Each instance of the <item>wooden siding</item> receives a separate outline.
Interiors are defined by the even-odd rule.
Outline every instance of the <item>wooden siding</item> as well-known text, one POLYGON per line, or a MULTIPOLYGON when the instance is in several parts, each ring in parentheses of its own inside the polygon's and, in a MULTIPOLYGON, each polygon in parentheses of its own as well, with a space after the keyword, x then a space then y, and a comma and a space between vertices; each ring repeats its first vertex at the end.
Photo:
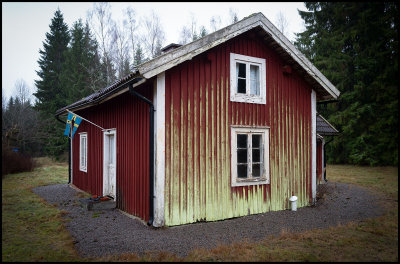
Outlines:
MULTIPOLYGON (((102 104, 76 112, 83 117, 99 125, 104 128, 116 128, 117 153, 116 154, 116 184, 117 208, 148 221, 149 217, 149 139, 149 108, 147 104, 127 92, 108 101, 102 104)), ((82 122, 73 138, 73 184, 79 188, 92 194, 102 195, 103 187, 103 135, 102 130, 87 122, 83 121, 82 122), (87 132, 88 138, 88 152, 87 173, 79 171, 79 132, 87 132)), ((153 89, 151 85, 145 85, 137 91, 151 100, 152 100, 153 89)))
POLYGON ((298 196, 298 207, 309 205, 311 196, 311 87, 295 72, 288 76, 282 73, 283 60, 260 40, 245 34, 228 41, 167 71, 165 77, 165 224, 171 226, 204 220, 210 221, 290 208, 288 198, 293 195, 298 196), (241 187, 231 187, 230 162, 230 125, 270 126, 270 184, 241 187), (266 105, 230 102, 229 93, 230 66, 229 62, 230 52, 266 59, 267 101, 266 105))

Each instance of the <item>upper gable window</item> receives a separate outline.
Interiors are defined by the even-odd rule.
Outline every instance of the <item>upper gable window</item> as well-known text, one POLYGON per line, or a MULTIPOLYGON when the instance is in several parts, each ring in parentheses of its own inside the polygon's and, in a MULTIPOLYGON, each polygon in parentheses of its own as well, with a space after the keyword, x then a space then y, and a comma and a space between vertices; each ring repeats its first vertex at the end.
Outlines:
POLYGON ((266 104, 266 61, 265 59, 241 55, 240 54, 230 53, 230 100, 236 102, 241 102, 261 104, 266 104))

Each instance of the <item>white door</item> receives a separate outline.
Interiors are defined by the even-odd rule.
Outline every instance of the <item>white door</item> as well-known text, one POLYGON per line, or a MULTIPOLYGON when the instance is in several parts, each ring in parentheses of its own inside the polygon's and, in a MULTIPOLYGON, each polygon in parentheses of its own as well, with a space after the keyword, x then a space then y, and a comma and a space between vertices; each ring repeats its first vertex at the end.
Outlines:
POLYGON ((116 201, 116 133, 115 129, 113 130, 109 130, 104 133, 104 140, 103 153, 104 151, 103 160, 103 196, 108 195, 112 196, 116 201))

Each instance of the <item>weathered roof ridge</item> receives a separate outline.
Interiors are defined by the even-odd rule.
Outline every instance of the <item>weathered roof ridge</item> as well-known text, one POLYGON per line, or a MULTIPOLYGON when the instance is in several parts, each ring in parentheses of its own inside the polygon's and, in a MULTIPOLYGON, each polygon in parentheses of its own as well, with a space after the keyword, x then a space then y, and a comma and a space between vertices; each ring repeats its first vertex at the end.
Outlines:
POLYGON ((204 37, 182 46, 159 56, 138 66, 139 73, 146 78, 150 78, 183 62, 191 59, 195 56, 208 50, 215 46, 235 37, 238 35, 258 26, 264 29, 293 59, 295 61, 313 78, 335 99, 341 94, 332 83, 305 57, 261 12, 251 15, 235 23, 210 34, 204 37))

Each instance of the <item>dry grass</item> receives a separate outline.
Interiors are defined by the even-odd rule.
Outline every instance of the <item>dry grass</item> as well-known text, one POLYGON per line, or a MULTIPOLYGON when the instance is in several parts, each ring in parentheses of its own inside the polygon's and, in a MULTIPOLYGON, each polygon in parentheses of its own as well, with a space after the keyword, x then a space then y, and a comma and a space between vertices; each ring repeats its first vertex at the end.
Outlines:
POLYGON ((368 167, 348 165, 327 165, 327 179, 335 182, 350 183, 365 187, 384 194, 390 197, 397 197, 398 191, 398 167, 368 167))
MULTIPOLYGON (((336 182, 352 183, 369 188, 377 192, 385 194, 387 198, 382 202, 387 209, 387 213, 382 217, 330 228, 299 233, 290 233, 283 230, 279 236, 266 238, 261 242, 243 241, 234 243, 230 245, 221 245, 210 250, 200 249, 192 251, 187 257, 182 258, 167 252, 150 252, 141 257, 135 254, 125 254, 94 259, 85 259, 78 256, 74 249, 74 241, 63 225, 62 215, 66 213, 48 205, 30 190, 34 187, 47 184, 66 183, 68 176, 68 169, 66 164, 53 161, 42 157, 38 162, 42 166, 29 173, 7 175, 2 182, 2 261, 96 261, 149 262, 212 261, 386 261, 398 262, 398 169, 393 167, 364 167, 341 165, 328 165, 327 177, 329 181, 336 182)), ((79 193, 77 197, 87 197, 86 193, 79 193)))
MULTIPOLYGON (((328 166, 327 175, 328 180, 334 182, 353 183, 384 194, 387 198, 382 203, 388 211, 384 216, 373 219, 368 219, 359 223, 351 223, 325 229, 319 229, 298 233, 290 233, 284 230, 276 237, 270 236, 261 242, 255 243, 248 241, 237 242, 230 245, 221 245, 210 250, 202 249, 193 250, 186 258, 180 258, 170 253, 150 253, 140 258, 135 254, 127 254, 99 260, 104 261, 130 261, 134 262, 143 261, 151 262, 164 261, 172 261, 176 262, 183 261, 198 262, 221 261, 225 262, 230 261, 246 262, 305 261, 337 262, 348 261, 383 261, 398 262, 398 202, 397 198, 398 192, 398 169, 394 167, 367 167, 335 165, 328 166)), ((326 194, 322 190, 319 194, 323 199, 326 194)))
POLYGON ((61 166, 63 167, 68 166, 68 163, 64 162, 59 162, 54 159, 47 157, 37 157, 39 158, 34 158, 35 163, 36 161, 37 167, 46 167, 57 166, 61 166))

